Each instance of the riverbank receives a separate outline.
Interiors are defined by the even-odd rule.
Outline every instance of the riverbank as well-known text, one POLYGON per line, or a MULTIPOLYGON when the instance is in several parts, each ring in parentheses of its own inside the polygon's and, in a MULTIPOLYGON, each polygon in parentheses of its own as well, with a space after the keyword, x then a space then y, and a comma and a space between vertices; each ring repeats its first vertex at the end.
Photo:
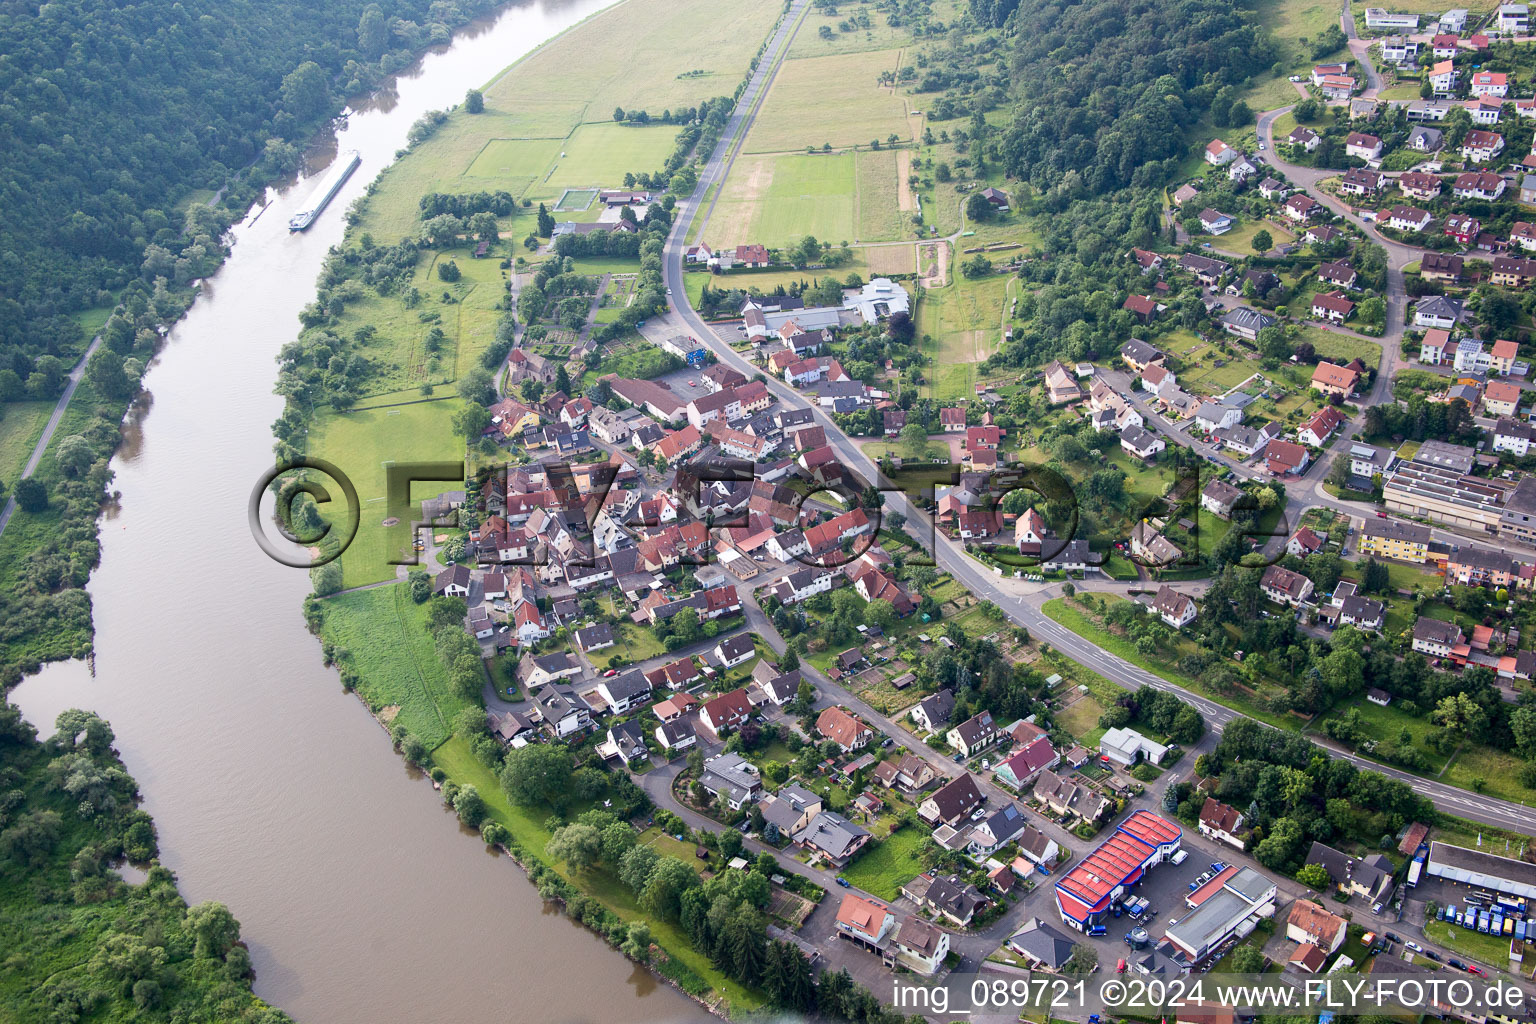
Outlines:
MULTIPOLYGON (((325 404, 279 438, 354 473, 366 506, 358 539, 341 562, 344 587, 391 579, 384 523, 365 497, 383 492, 383 465, 394 460, 460 458, 464 443, 454 415, 476 401, 479 375, 501 364, 501 326, 507 319, 509 269, 519 247, 535 265, 545 257, 509 243, 541 229, 530 211, 555 207, 568 190, 616 187, 628 173, 654 173, 677 145, 678 125, 615 125, 609 110, 686 111, 691 104, 734 93, 780 11, 753 5, 722 11, 709 0, 627 0, 580 21, 490 80, 481 113, 454 110, 385 172, 350 213, 344 246, 417 234, 423 230, 423 195, 510 191, 515 203, 496 212, 491 258, 478 260, 457 238, 413 261, 400 288, 355 291, 344 303, 327 302, 334 279, 321 281, 321 314, 306 317, 302 346, 322 336, 359 339, 351 352, 381 371, 360 380, 357 404, 371 406, 457 383, 462 396, 392 409, 342 410, 325 404), (623 38, 627 55, 622 66, 582 57, 611 46, 623 38), (460 272, 451 280, 437 270, 450 260, 460 272)), ((546 898, 560 901, 571 917, 618 947, 631 927, 644 926, 652 948, 639 962, 717 1015, 748 1013, 764 1005, 763 995, 738 983, 696 948, 673 915, 648 912, 609 868, 571 869, 545 852, 554 830, 582 809, 524 805, 509 799, 498 776, 501 747, 484 734, 484 713, 455 688, 434 647, 429 621, 402 583, 310 602, 306 614, 329 656, 407 758, 429 770, 447 796, 472 786, 483 803, 482 838, 509 851, 546 898)), ((301 364, 288 364, 285 380, 305 372, 301 364)), ((588 221, 594 211, 560 215, 588 221)))

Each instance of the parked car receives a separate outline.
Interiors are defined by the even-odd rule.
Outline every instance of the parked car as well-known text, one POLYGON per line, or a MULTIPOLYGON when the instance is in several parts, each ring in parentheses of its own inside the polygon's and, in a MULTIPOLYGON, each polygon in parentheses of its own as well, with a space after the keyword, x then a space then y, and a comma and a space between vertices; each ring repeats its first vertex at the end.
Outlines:
POLYGON ((1410 950, 1421 953, 1423 952, 1423 947, 1414 941, 1407 941, 1404 945, 1410 950))
POLYGON ((836 881, 839 886, 846 888, 850 888, 850 883, 842 876, 837 876, 836 881))

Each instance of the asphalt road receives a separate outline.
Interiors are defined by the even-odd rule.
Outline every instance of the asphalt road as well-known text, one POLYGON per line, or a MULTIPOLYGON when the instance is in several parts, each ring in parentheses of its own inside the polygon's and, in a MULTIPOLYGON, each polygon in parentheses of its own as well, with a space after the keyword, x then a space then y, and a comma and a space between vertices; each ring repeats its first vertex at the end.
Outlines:
MULTIPOLYGON (((664 277, 671 296, 669 313, 647 323, 645 333, 659 339, 681 331, 701 340, 720 362, 752 378, 761 369, 725 344, 685 300, 684 263, 687 237, 709 188, 724 178, 793 35, 804 0, 796 0, 772 40, 689 200, 680 203, 664 256, 664 277)), ((1176 693, 1201 711, 1213 731, 1218 732, 1240 713, 1173 684, 1102 649, 1046 617, 1038 605, 1043 602, 1042 586, 1031 596, 1018 594, 1015 580, 1004 587, 991 571, 968 557, 958 542, 935 530, 928 531, 936 564, 976 594, 999 605, 1012 620, 1078 663, 1133 691, 1143 685, 1176 693)), ((1527 831, 1532 808, 1472 793, 1437 781, 1404 772, 1336 750, 1334 756, 1407 782, 1445 811, 1486 824, 1527 831)), ((1382 342, 1383 359, 1368 403, 1376 404, 1390 397, 1389 380, 1400 358, 1398 349, 1404 326, 1405 291, 1401 268, 1418 257, 1418 250, 1375 236, 1387 249, 1389 262, 1388 323, 1382 342)), ((811 408, 844 466, 866 481, 880 480, 878 468, 817 404, 771 376, 768 388, 786 408, 811 408)), ((1259 134, 1267 143, 1267 158, 1319 201, 1345 215, 1371 235, 1375 233, 1330 195, 1312 189, 1327 173, 1282 162, 1273 157, 1272 124, 1285 107, 1259 117, 1259 134)), ((928 517, 900 492, 888 492, 886 509, 904 514, 911 524, 924 523, 928 517)), ((1375 514, 1373 510, 1328 498, 1314 482, 1306 503, 1339 507, 1353 514, 1375 514)), ((1338 451, 1359 429, 1353 424, 1337 433, 1333 448, 1338 451)), ((1297 516, 1304 504, 1298 494, 1293 500, 1297 516)))

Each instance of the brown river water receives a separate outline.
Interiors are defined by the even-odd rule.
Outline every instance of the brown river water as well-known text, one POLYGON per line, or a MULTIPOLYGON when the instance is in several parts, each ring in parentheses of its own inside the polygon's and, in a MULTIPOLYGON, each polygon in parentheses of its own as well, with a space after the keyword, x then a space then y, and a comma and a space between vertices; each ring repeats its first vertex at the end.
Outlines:
POLYGON ((297 333, 297 312, 310 300, 325 251, 342 238, 344 209, 391 160, 420 113, 449 106, 524 53, 608 4, 608 0, 543 0, 514 6, 466 30, 352 115, 335 148, 360 150, 363 164, 309 231, 290 235, 286 221, 313 189, 313 177, 272 196, 272 206, 236 230, 233 254, 171 336, 146 378, 146 393, 114 463, 120 499, 102 523, 102 562, 90 585, 96 624, 96 674, 80 661, 53 665, 15 689, 12 698, 45 733, 60 709, 91 708, 108 718, 159 828, 163 861, 178 875, 188 901, 224 900, 240 920, 257 969, 256 992, 302 1021, 330 1024, 397 1022, 698 1021, 703 1011, 558 914, 547 910, 520 869, 463 831, 431 787, 394 755, 385 732, 321 661, 318 642, 305 631, 300 608, 308 576, 264 557, 247 531, 246 504, 251 487, 273 461, 270 427, 283 405, 273 391, 276 352, 297 333))

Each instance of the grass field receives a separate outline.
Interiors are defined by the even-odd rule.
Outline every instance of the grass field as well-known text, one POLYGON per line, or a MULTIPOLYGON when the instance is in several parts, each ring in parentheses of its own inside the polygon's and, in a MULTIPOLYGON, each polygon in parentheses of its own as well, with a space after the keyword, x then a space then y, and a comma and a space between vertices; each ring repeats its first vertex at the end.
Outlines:
POLYGON ((425 606, 414 604, 404 583, 331 597, 324 604, 325 617, 322 635, 325 641, 347 649, 360 677, 358 692, 375 713, 386 707, 399 707, 394 719, 433 749, 449 737, 455 715, 472 704, 452 692, 446 670, 436 653, 426 626, 425 606))
POLYGON ((898 203, 897 152, 887 149, 876 151, 859 151, 855 157, 857 193, 856 241, 876 241, 900 238, 903 233, 898 203))
POLYGON ((36 444, 56 403, 49 401, 23 401, 0 404, 0 481, 4 482, 8 490, 13 489, 27 460, 36 444))
POLYGON ((766 153, 802 150, 806 147, 868 145, 873 139, 884 143, 893 132, 902 140, 911 140, 913 132, 906 115, 907 105, 902 96, 877 82, 882 71, 896 71, 903 57, 901 50, 883 50, 786 60, 781 66, 743 147, 746 153, 766 153))
MULTIPOLYGON (((408 546, 408 529, 403 525, 390 529, 382 523, 392 512, 386 508, 386 466, 390 463, 457 461, 463 458, 463 440, 453 434, 449 420, 462 401, 455 399, 318 417, 310 436, 310 452, 336 464, 354 482, 361 505, 358 536, 342 557, 345 587, 351 587, 394 578, 397 568, 388 561, 401 553, 393 545, 408 546)), ((416 484, 416 498, 440 491, 444 484, 416 484)))
POLYGON ((561 151, 562 141, 558 139, 510 139, 494 138, 488 140, 463 173, 465 179, 486 179, 486 188, 510 188, 503 182, 512 181, 530 184, 544 175, 555 161, 561 151))
POLYGON ((1252 238, 1260 231, 1267 231, 1271 236, 1275 247, 1294 239, 1294 235, 1266 221, 1261 220, 1245 219, 1227 233, 1211 239, 1212 245, 1220 249, 1247 255, 1258 255, 1252 244, 1252 238))
POLYGON ((770 246, 784 245, 808 234, 824 241, 851 241, 855 238, 856 194, 855 158, 852 153, 823 155, 789 154, 773 156, 743 156, 738 159, 722 191, 706 233, 718 246, 754 242, 770 246))
POLYGON ((610 123, 582 124, 555 151, 556 162, 549 174, 535 183, 533 193, 553 192, 556 199, 563 188, 602 187, 618 187, 623 183, 613 177, 617 170, 619 180, 625 171, 646 172, 661 170, 675 145, 676 127, 653 125, 642 127, 610 123))
POLYGON ((915 244, 904 243, 893 245, 870 246, 859 250, 871 274, 912 274, 916 271, 917 259, 915 244))
POLYGON ((885 839, 871 846, 843 872, 843 876, 854 886, 864 890, 881 899, 894 900, 899 897, 901 886, 923 871, 917 853, 926 835, 920 828, 908 827, 893 833, 885 839))
POLYGON ((1446 757, 1439 754, 1424 741, 1432 728, 1424 718, 1406 714, 1394 706, 1380 707, 1362 698, 1336 710, 1327 718, 1339 718, 1348 710, 1357 708, 1364 732, 1369 739, 1398 741, 1402 730, 1406 729, 1412 737, 1412 745, 1426 758, 1427 774, 1439 774, 1446 763, 1446 757))
MULTIPOLYGON (((889 25, 884 17, 871 10, 870 27, 858 28, 849 16, 855 8, 838 8, 834 14, 823 14, 811 7, 804 19, 788 55, 793 58, 820 56, 899 47, 914 42, 911 33, 905 26, 895 27, 889 25), (824 38, 821 33, 824 25, 831 34, 831 38, 824 38), (853 31, 842 31, 843 24, 851 25, 853 31)), ((962 15, 963 4, 952 0, 936 0, 931 5, 930 18, 949 24, 962 15)))
POLYGON ((918 308, 917 332, 932 337, 934 343, 926 349, 934 362, 927 368, 930 396, 940 400, 971 397, 976 377, 975 366, 995 350, 1001 339, 1001 318, 1009 276, 998 274, 974 280, 958 277, 945 287, 925 292, 918 308))
POLYGON ((1327 360, 1344 363, 1359 357, 1370 367, 1377 367, 1381 356, 1381 346, 1376 342, 1330 331, 1311 325, 1305 325, 1295 339, 1295 343, 1310 342, 1319 356, 1327 360))
POLYGON ((1522 761, 1514 755, 1485 746, 1475 746, 1467 744, 1454 755, 1450 765, 1440 777, 1444 781, 1462 788, 1515 802, 1529 804, 1536 800, 1536 792, 1522 785, 1517 778, 1522 761))
MULTIPOLYGON (((587 19, 546 46, 518 61, 485 88, 485 111, 475 116, 457 110, 444 126, 385 172, 356 229, 386 240, 416 233, 419 196, 430 191, 472 191, 493 186, 531 195, 568 138, 585 122, 618 131, 611 119, 615 106, 660 115, 663 110, 685 108, 717 95, 731 95, 782 9, 770 4, 720 5, 712 0, 627 0, 587 19), (613 47, 615 39, 623 41, 623 60, 584 59, 613 47), (516 152, 527 141, 528 154, 516 152)), ((661 160, 639 167, 626 165, 622 150, 598 170, 616 187, 626 170, 656 170, 661 160)), ((675 126, 635 129, 643 135, 675 139, 675 126)), ((513 218, 519 237, 528 230, 529 215, 513 218)), ((574 169, 596 174, 589 158, 574 169)))

